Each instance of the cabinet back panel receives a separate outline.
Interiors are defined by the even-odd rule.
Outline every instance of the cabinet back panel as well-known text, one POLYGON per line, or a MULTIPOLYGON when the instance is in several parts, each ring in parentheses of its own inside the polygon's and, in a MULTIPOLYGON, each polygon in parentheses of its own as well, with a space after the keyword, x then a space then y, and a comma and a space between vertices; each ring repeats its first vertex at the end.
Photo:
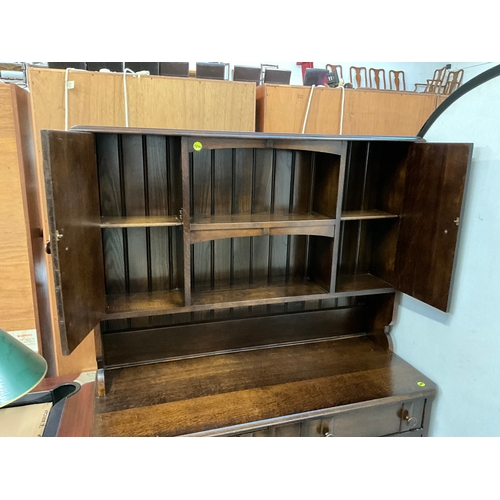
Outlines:
POLYGON ((392 308, 382 305, 392 305, 393 294, 374 297, 359 297, 350 300, 348 305, 335 300, 321 304, 317 301, 312 305, 315 309, 303 308, 295 312, 283 309, 274 311, 269 308, 240 308, 245 311, 226 311, 216 317, 213 311, 206 311, 202 314, 192 313, 189 317, 185 317, 186 322, 160 328, 114 332, 103 327, 103 343, 106 365, 113 366, 129 363, 143 363, 161 359, 169 359, 212 354, 225 351, 244 350, 255 347, 347 335, 369 333, 381 330, 392 321, 392 308))
POLYGON ((313 210, 331 217, 335 216, 340 157, 335 155, 302 151, 280 150, 251 148, 250 149, 220 149, 214 150, 204 149, 189 154, 191 191, 191 216, 204 215, 286 213, 306 213, 313 210))
POLYGON ((116 216, 135 215, 139 216, 158 215, 178 215, 181 205, 180 138, 166 138, 162 136, 102 134, 96 134, 96 151, 99 181, 101 216, 116 216))
MULTIPOLYGON (((96 134, 96 153, 98 173, 101 216, 142 216, 177 215, 182 206, 180 160, 180 139, 149 135, 96 134)), ((182 288, 182 232, 180 227, 137 227, 133 228, 102 228, 106 294, 120 294, 182 288)))
POLYGON ((399 223, 398 219, 382 219, 378 220, 341 221, 341 237, 339 261, 339 275, 349 275, 370 273, 388 282, 393 283, 399 223))
POLYGON ((401 212, 405 186, 405 159, 408 149, 408 145, 403 143, 381 143, 367 142, 352 143, 346 170, 345 189, 342 211, 376 209, 399 215, 401 212))
POLYGON ((312 210, 319 213, 332 217, 336 217, 336 211, 338 191, 340 164, 340 157, 335 155, 331 155, 323 153, 315 153, 315 168, 314 191, 312 210))
MULTIPOLYGON (((286 314, 292 312, 309 311, 345 307, 350 307, 364 303, 364 297, 344 297, 293 302, 281 304, 275 304, 235 307, 226 309, 214 309, 206 311, 179 313, 174 313, 149 317, 149 327, 157 327, 175 325, 188 324, 200 321, 215 321, 229 319, 239 319, 276 314, 286 314)), ((132 329, 131 325, 125 320, 108 320, 101 323, 101 333, 127 331, 132 329)), ((372 304, 379 296, 379 301, 387 301, 387 296, 381 295, 368 298, 372 304)), ((379 325, 375 324, 372 330, 384 328, 379 325)))
MULTIPOLYGON (((250 284, 260 282, 286 281, 292 278, 304 279, 307 273, 306 266, 306 253, 307 237, 300 235, 277 235, 267 236, 232 238, 196 243, 191 246, 191 260, 192 286, 193 290, 209 287, 228 287, 234 284, 250 284)), ((319 239, 330 240, 326 238, 319 239)))
POLYGON ((177 289, 182 287, 182 274, 178 264, 182 259, 178 246, 179 241, 182 241, 181 227, 154 227, 152 228, 107 228, 102 230, 105 276, 106 294, 117 294, 177 289))

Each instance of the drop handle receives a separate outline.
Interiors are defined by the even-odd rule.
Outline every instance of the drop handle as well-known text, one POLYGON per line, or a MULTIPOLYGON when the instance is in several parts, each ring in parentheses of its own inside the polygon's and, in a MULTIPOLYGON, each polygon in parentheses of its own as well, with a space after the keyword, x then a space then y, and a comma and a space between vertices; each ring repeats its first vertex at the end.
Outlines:
POLYGON ((415 417, 410 417, 408 414, 405 418, 405 422, 406 421, 408 426, 411 427, 415 427, 417 423, 417 418, 415 417))
MULTIPOLYGON (((50 239, 45 242, 45 250, 46 254, 51 254, 51 243, 50 239)), ((56 240, 59 241, 63 238, 63 234, 59 233, 58 229, 57 231, 56 229, 56 240)))

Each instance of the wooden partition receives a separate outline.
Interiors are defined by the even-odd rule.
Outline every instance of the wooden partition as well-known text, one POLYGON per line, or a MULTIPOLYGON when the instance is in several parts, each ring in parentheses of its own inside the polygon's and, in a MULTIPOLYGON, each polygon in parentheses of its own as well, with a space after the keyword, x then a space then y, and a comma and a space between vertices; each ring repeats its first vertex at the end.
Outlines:
MULTIPOLYGON (((305 133, 312 134, 339 134, 342 110, 343 91, 344 93, 344 108, 342 134, 351 135, 415 136, 430 115, 443 100, 441 95, 366 89, 314 88, 306 124, 305 133)), ((261 132, 302 133, 311 91, 311 87, 275 85, 266 84, 257 88, 257 113, 256 130, 261 132)))
POLYGON ((0 208, 0 231, 1 235, 0 254, 0 328, 7 331, 33 330, 36 328, 34 307, 32 293, 27 234, 24 214, 21 177, 18 165, 18 151, 16 143, 15 112, 11 96, 14 85, 0 83, 0 173, 1 185, 0 208))
MULTIPOLYGON (((134 76, 128 73, 126 82, 129 122, 130 127, 236 131, 255 131, 255 84, 250 82, 237 82, 152 76, 134 76)), ((112 126, 126 126, 125 115, 125 102, 123 74, 80 71, 69 71, 68 80, 74 83, 74 88, 68 91, 68 126, 81 125, 112 126)), ((64 129, 65 107, 65 71, 41 68, 30 68, 28 74, 30 89, 33 96, 33 105, 36 129, 38 124, 56 129, 64 129)))
MULTIPOLYGON (((255 83, 235 82, 152 76, 135 76, 128 74, 126 81, 126 91, 128 107, 128 122, 130 127, 234 131, 255 131, 255 83)), ((80 71, 69 71, 68 80, 73 83, 67 94, 67 109, 68 129, 75 125, 126 126, 125 105, 125 92, 123 74, 80 71)), ((44 234, 48 235, 48 226, 45 190, 43 186, 43 160, 41 138, 41 129, 65 130, 65 70, 60 70, 30 67, 28 71, 28 79, 30 91, 40 199, 44 234)), ((90 335, 68 356, 63 356, 56 314, 54 282, 48 279, 47 292, 51 299, 50 311, 41 311, 52 326, 46 335, 51 337, 54 347, 55 355, 53 375, 61 375, 95 368, 95 352, 94 337, 90 335)), ((47 275, 52 276, 52 255, 43 255, 47 275)), ((25 250, 23 254, 26 260, 28 255, 25 250)))

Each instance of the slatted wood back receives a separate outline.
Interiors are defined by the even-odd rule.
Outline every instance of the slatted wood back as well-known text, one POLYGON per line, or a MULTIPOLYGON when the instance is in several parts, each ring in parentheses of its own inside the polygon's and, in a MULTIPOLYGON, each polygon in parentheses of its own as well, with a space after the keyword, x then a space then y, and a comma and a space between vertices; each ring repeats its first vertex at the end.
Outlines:
POLYGON ((457 89, 459 88, 462 82, 464 74, 464 70, 462 69, 457 71, 450 71, 447 76, 446 82, 443 89, 442 93, 445 95, 449 95, 457 89))
POLYGON ((341 65, 327 64, 325 68, 332 72, 333 72, 336 70, 339 77, 339 78, 343 79, 342 67, 341 65))
POLYGON ((405 75, 403 70, 389 70, 389 80, 390 90, 402 91, 406 91, 405 75))
POLYGON ((379 90, 381 89, 385 90, 387 88, 385 70, 383 69, 369 68, 369 79, 371 88, 375 88, 379 90))
POLYGON ((350 66, 350 81, 352 85, 356 84, 356 88, 364 87, 368 87, 368 80, 366 67, 358 67, 350 66))

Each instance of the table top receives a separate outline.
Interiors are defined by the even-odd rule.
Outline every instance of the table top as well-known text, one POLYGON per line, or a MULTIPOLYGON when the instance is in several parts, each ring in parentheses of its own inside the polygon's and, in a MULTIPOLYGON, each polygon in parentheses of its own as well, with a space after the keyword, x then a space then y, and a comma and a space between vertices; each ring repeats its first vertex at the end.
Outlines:
POLYGON ((384 350, 366 337, 362 336, 277 347, 158 363, 110 370, 106 372, 107 395, 96 400, 93 436, 170 436, 196 434, 201 435, 217 434, 222 429, 245 430, 264 423, 268 425, 318 417, 333 411, 351 409, 381 402, 396 402, 411 398, 432 397, 437 387, 430 380, 392 352, 384 350))

